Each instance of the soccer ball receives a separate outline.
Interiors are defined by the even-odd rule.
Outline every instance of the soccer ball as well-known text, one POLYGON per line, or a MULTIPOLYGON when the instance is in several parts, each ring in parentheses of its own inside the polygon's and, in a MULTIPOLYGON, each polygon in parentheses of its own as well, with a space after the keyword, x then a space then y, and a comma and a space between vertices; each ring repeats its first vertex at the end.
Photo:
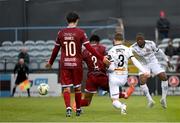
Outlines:
POLYGON ((49 88, 48 84, 44 83, 41 83, 38 87, 38 91, 40 95, 47 95, 48 93, 49 88))

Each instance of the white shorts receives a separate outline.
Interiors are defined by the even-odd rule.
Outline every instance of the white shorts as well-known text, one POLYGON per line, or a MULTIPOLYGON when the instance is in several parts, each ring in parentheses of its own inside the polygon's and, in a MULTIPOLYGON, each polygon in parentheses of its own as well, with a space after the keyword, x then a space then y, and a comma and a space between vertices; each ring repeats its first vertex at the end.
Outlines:
MULTIPOLYGON (((158 74, 166 71, 161 67, 162 66, 158 63, 149 63, 151 64, 143 65, 143 66, 146 70, 147 71, 155 75, 159 75, 158 74)), ((144 73, 140 71, 139 74, 140 75, 144 73)))
POLYGON ((122 75, 112 74, 114 73, 111 74, 110 72, 109 77, 109 83, 110 97, 113 99, 119 99, 119 93, 120 93, 119 88, 121 85, 121 87, 125 85, 126 84, 128 75, 122 75))

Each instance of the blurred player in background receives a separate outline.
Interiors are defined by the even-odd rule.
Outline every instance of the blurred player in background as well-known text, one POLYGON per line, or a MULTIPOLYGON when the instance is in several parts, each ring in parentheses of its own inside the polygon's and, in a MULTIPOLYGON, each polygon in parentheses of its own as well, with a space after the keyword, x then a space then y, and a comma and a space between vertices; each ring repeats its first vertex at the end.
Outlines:
MULTIPOLYGON (((163 108, 167 108, 166 97, 168 90, 168 78, 166 74, 164 69, 162 69, 155 55, 155 53, 157 53, 162 56, 167 63, 168 65, 168 67, 173 67, 170 63, 167 57, 163 52, 161 49, 157 48, 154 42, 152 41, 146 40, 145 41, 144 36, 142 33, 138 33, 136 37, 136 43, 131 46, 132 50, 133 51, 138 55, 144 59, 141 62, 146 70, 153 73, 153 74, 158 76, 160 78, 161 82, 162 94, 162 99, 161 97, 160 103, 161 103, 163 108)), ((144 93, 147 98, 148 102, 148 107, 152 107, 154 104, 155 103, 151 96, 149 92, 149 90, 146 84, 148 78, 143 76, 142 77, 142 72, 139 73, 141 82, 141 86, 140 86, 144 93)))
POLYGON ((121 109, 121 114, 126 114, 126 105, 120 102, 119 99, 119 87, 121 87, 125 85, 127 81, 128 73, 128 59, 131 59, 135 66, 142 71, 143 71, 144 74, 142 75, 149 77, 147 76, 151 76, 150 75, 143 67, 133 55, 131 49, 123 45, 123 38, 122 34, 118 33, 116 33, 114 39, 114 45, 108 52, 108 56, 111 62, 111 63, 108 69, 109 73, 109 80, 110 96, 112 100, 112 105, 116 108, 121 109))
POLYGON ((61 47, 61 51, 60 68, 60 79, 63 90, 64 101, 66 106, 66 116, 70 118, 72 111, 70 103, 71 98, 70 97, 70 87, 72 86, 74 87, 76 106, 77 104, 76 116, 80 116, 81 110, 81 83, 83 75, 82 60, 82 55, 81 53, 82 49, 82 45, 83 45, 94 55, 99 59, 103 61, 105 64, 109 64, 109 63, 108 59, 104 56, 101 55, 94 50, 91 46, 85 32, 81 29, 76 27, 78 23, 79 19, 79 15, 75 12, 71 12, 67 14, 66 18, 68 23, 68 27, 61 30, 58 33, 54 49, 53 49, 51 57, 46 65, 47 68, 51 68, 52 65, 61 47))
MULTIPOLYGON (((15 86, 13 87, 13 91, 11 96, 13 97, 15 93, 16 89, 16 87, 24 81, 28 79, 29 71, 28 67, 25 63, 23 58, 20 58, 18 62, 15 66, 14 71, 14 77, 16 78, 15 82, 15 86)), ((27 89, 28 97, 30 97, 30 89, 29 88, 27 89)))
MULTIPOLYGON (((109 91, 108 76, 106 72, 107 71, 106 68, 105 64, 100 60, 98 60, 96 56, 92 55, 87 49, 84 49, 82 55, 83 55, 83 59, 86 63, 88 67, 87 79, 86 82, 85 93, 83 98, 81 101, 81 106, 89 106, 91 102, 93 95, 96 93, 99 88, 105 91, 109 91)), ((100 42, 100 37, 97 35, 93 35, 90 37, 90 41, 93 48, 102 55, 106 55, 106 48, 98 42, 100 42)), ((134 90, 134 86, 132 86, 127 89, 127 92, 124 92, 120 93, 120 98, 124 98, 126 99, 132 94, 134 90)), ((73 109, 76 109, 76 106, 74 102, 73 107, 73 109)))

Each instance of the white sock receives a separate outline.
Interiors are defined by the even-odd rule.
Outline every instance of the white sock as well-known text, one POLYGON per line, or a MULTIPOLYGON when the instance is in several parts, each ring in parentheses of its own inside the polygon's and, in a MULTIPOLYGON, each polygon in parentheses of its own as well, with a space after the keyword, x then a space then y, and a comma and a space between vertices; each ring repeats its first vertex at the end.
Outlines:
POLYGON ((168 91, 168 81, 163 81, 161 82, 162 94, 162 99, 166 99, 166 98, 168 91))
POLYGON ((149 92, 149 90, 147 86, 147 84, 143 84, 145 85, 140 85, 141 88, 145 96, 147 97, 148 101, 153 100, 149 92))
POLYGON ((122 105, 122 103, 120 101, 116 100, 112 102, 112 105, 116 108, 121 109, 122 105))

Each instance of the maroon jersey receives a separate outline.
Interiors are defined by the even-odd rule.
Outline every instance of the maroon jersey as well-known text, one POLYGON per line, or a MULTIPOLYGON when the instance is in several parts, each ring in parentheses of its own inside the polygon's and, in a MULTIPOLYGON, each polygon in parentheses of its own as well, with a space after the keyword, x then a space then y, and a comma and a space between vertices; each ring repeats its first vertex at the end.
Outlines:
POLYGON ((96 51, 94 48, 92 48, 90 44, 84 31, 78 28, 74 27, 68 27, 70 28, 61 29, 63 30, 59 31, 56 41, 55 46, 52 52, 51 59, 50 57, 49 64, 51 64, 52 65, 59 51, 59 50, 61 46, 61 57, 60 62, 61 68, 69 69, 82 68, 82 52, 81 54, 82 49, 82 45, 83 45, 93 54, 99 58, 97 59, 103 60, 104 57, 97 52, 96 51))
MULTIPOLYGON (((101 60, 97 59, 97 57, 93 55, 86 49, 85 49, 82 54, 83 54, 83 59, 86 63, 88 67, 88 74, 93 73, 91 72, 96 73, 101 72, 106 73, 106 68, 104 64, 101 60)), ((105 55, 106 55, 106 49, 103 45, 97 44, 93 44, 92 47, 98 52, 100 53, 98 54, 105 55)))
POLYGON ((82 48, 82 44, 88 43, 89 42, 86 35, 83 30, 82 30, 78 28, 66 28, 59 31, 58 36, 56 41, 56 45, 62 46, 61 47, 61 55, 60 64, 62 68, 67 68, 65 69, 72 68, 81 68, 82 66, 82 53, 81 55, 82 48))

